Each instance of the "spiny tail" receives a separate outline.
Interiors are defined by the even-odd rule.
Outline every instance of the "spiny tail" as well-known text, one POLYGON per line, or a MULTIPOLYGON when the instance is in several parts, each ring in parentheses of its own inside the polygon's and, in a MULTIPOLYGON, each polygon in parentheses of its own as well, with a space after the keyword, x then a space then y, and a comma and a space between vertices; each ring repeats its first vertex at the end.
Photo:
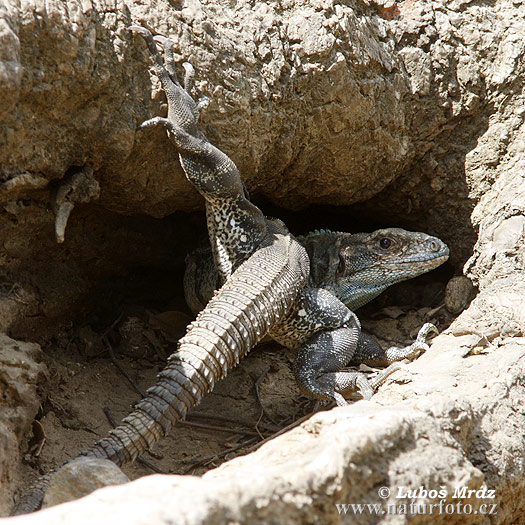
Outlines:
MULTIPOLYGON (((98 441, 79 455, 109 459, 120 466, 137 458, 168 432, 175 422, 184 418, 188 410, 199 403, 204 394, 210 392, 216 383, 287 314, 297 294, 308 280, 309 262, 303 247, 290 235, 270 235, 269 240, 249 259, 238 268, 189 327, 187 333, 179 342, 178 350, 170 356, 167 366, 159 373, 157 383, 148 389, 146 397, 139 402, 132 413, 125 418, 119 426, 109 432, 108 436, 98 441)), ((24 514, 40 508, 50 475, 41 478, 21 499, 13 510, 13 514, 24 514)))

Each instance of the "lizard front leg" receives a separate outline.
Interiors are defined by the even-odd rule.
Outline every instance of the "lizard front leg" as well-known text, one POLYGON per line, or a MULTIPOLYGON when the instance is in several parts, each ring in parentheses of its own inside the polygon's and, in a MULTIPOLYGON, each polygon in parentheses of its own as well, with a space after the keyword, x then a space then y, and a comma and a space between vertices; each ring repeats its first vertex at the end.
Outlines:
POLYGON ((294 366, 295 376, 301 390, 307 394, 319 399, 335 401, 340 407, 348 404, 346 399, 356 393, 360 394, 363 399, 369 400, 381 384, 392 374, 397 371, 405 368, 403 364, 398 362, 393 363, 378 374, 374 379, 370 380, 362 373, 345 369, 352 361, 355 334, 353 329, 343 328, 322 332, 313 336, 302 349, 296 359, 294 366))
POLYGON ((352 365, 365 364, 372 367, 384 367, 389 365, 396 361, 400 361, 405 359, 414 360, 430 348, 426 341, 432 333, 437 334, 439 333, 436 327, 430 323, 425 323, 419 331, 415 341, 411 345, 404 347, 391 347, 384 349, 369 335, 362 333, 361 332, 356 350, 349 364, 352 365))
POLYGON ((361 332, 361 327, 357 316, 332 294, 328 290, 317 288, 305 288, 300 294, 293 312, 277 327, 272 330, 271 336, 286 346, 299 350, 294 366, 295 377, 300 387, 305 393, 319 399, 335 401, 339 405, 347 404, 344 398, 358 391, 364 399, 370 399, 377 387, 391 374, 402 367, 398 362, 406 358, 413 359, 428 348, 425 339, 436 328, 428 323, 421 329, 417 339, 413 344, 405 348, 392 347, 384 351, 375 340, 361 332), (347 370, 348 366, 362 363, 371 366, 390 366, 384 370, 371 382, 361 373, 347 370))
POLYGON ((349 391, 359 391, 364 399, 370 399, 375 391, 364 374, 343 370, 354 353, 359 334, 359 329, 353 322, 354 326, 348 326, 320 332, 312 336, 303 347, 296 358, 294 366, 295 376, 300 388, 307 394, 319 399, 334 401, 341 407, 347 404, 343 394, 349 391))
POLYGON ((338 405, 346 405, 343 394, 349 391, 359 391, 366 400, 374 394, 374 387, 370 384, 365 375, 344 370, 354 355, 360 338, 361 328, 358 318, 343 303, 327 290, 320 288, 305 288, 300 294, 293 311, 279 326, 273 329, 270 335, 279 342, 291 348, 300 349, 296 359, 294 368, 295 376, 300 388, 307 394, 319 399, 336 401, 338 405))

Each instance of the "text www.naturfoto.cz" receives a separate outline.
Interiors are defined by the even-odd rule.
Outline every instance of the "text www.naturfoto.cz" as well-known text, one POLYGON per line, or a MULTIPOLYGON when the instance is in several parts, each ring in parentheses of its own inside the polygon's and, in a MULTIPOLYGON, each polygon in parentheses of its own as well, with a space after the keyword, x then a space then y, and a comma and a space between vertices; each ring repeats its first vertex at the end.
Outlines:
POLYGON ((420 503, 400 504, 387 504, 386 509, 380 504, 336 504, 339 515, 359 515, 363 514, 378 515, 438 515, 449 514, 472 515, 493 515, 497 514, 497 504, 481 504, 478 508, 474 508, 471 504, 462 504, 461 502, 451 503, 446 503, 443 499, 439 503, 431 504, 420 503))

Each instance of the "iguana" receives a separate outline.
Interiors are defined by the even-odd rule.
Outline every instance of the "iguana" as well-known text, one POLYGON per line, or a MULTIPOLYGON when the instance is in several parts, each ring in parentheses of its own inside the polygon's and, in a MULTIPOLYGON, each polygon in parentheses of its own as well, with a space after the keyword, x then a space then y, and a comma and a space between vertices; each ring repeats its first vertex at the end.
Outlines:
MULTIPOLYGON (((169 431, 173 423, 181 419, 252 348, 267 334, 288 347, 298 350, 294 371, 301 389, 313 397, 346 405, 345 395, 358 390, 365 399, 370 398, 376 386, 397 367, 389 367, 371 384, 363 374, 344 369, 352 362, 386 365, 406 357, 413 358, 426 348, 425 338, 433 326, 425 324, 413 346, 383 351, 375 341, 361 334, 359 320, 343 301, 353 307, 366 302, 392 284, 432 270, 448 258, 448 247, 437 238, 395 229, 351 236, 334 233, 315 233, 303 240, 304 246, 290 234, 281 221, 267 218, 249 199, 236 166, 228 156, 210 143, 197 126, 200 109, 206 105, 205 99, 197 103, 192 99, 193 69, 188 63, 183 86, 177 80, 172 44, 166 37, 154 36, 141 26, 130 26, 130 30, 143 37, 153 60, 153 66, 168 100, 168 118, 155 117, 143 123, 139 129, 160 125, 166 129, 169 139, 179 153, 181 164, 188 179, 205 199, 208 230, 215 267, 222 285, 191 324, 153 386, 120 425, 79 455, 109 459, 120 466, 135 459, 169 431), (164 60, 159 54, 157 43, 164 49, 164 60)), ((13 510, 16 515, 40 508, 50 474, 40 478, 13 510)))

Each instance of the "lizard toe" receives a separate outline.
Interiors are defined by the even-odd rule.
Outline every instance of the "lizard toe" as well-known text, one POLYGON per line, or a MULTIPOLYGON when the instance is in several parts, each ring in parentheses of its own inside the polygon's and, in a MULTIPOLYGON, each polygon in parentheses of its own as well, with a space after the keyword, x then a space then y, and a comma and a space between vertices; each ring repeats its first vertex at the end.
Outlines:
POLYGON ((146 38, 152 38, 152 33, 146 28, 142 26, 136 25, 132 25, 127 27, 129 31, 137 33, 146 38))

